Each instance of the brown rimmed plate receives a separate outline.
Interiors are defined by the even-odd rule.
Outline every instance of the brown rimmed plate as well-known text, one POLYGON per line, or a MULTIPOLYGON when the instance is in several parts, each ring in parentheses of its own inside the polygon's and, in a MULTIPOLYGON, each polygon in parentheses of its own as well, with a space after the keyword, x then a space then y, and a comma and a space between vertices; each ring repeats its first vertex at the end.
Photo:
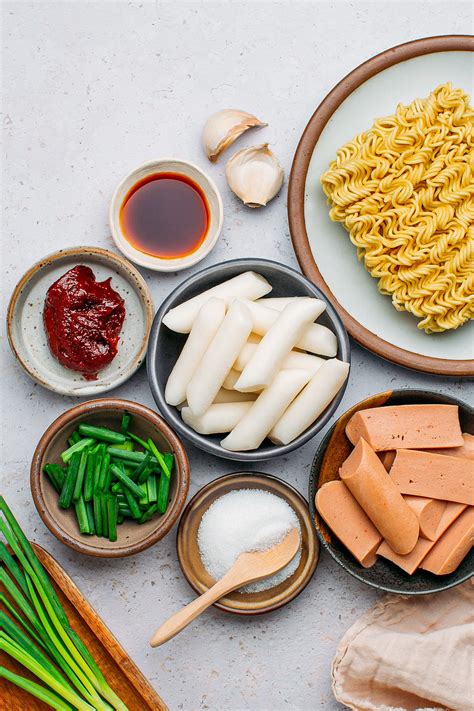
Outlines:
POLYGON ((30 473, 30 483, 33 500, 40 516, 47 527, 62 543, 79 552, 97 557, 111 558, 125 557, 145 550, 160 540, 172 529, 184 507, 189 487, 189 465, 185 449, 179 438, 160 416, 145 406, 125 400, 113 399, 98 399, 79 404, 67 411, 51 424, 41 438, 34 453, 30 473), (58 507, 58 495, 42 470, 45 463, 61 463, 60 454, 67 446, 67 441, 81 420, 99 426, 104 426, 119 431, 122 415, 126 411, 132 415, 130 430, 143 439, 152 438, 161 452, 172 452, 175 456, 168 506, 164 515, 156 515, 149 521, 140 525, 127 519, 117 527, 117 541, 111 543, 107 538, 80 534, 73 507, 65 510, 58 507))
POLYGON ((474 37, 452 35, 422 39, 391 48, 362 64, 339 82, 316 109, 301 138, 294 159, 289 183, 288 208, 290 229, 295 252, 303 272, 321 289, 337 308, 350 335, 363 346, 380 356, 400 365, 435 374, 459 376, 474 375, 474 323, 467 324, 453 332, 427 335, 417 328, 417 320, 408 313, 395 311, 389 297, 379 294, 376 282, 357 259, 356 251, 341 224, 331 222, 325 196, 318 181, 340 147, 358 133, 370 127, 376 117, 392 114, 399 102, 408 103, 418 96, 426 96, 439 84, 450 81, 468 92, 472 91, 472 74, 474 66, 474 37))
MULTIPOLYGON (((130 709, 137 711, 166 711, 167 707, 148 681, 143 675, 71 579, 59 564, 45 549, 33 543, 34 550, 52 582, 73 629, 85 643, 101 670, 110 686, 130 709)), ((51 707, 14 685, 2 680, 0 708, 11 710, 46 711, 51 707)), ((13 672, 37 682, 37 678, 17 662, 0 651, 0 664, 5 666, 13 672)))
POLYGON ((134 374, 145 358, 149 335, 153 319, 153 304, 151 295, 144 279, 135 267, 124 258, 105 249, 94 247, 75 247, 61 250, 47 256, 32 266, 22 277, 16 286, 11 297, 7 314, 7 330, 11 350, 25 372, 40 385, 60 394, 81 397, 98 395, 122 384, 134 374), (126 314, 121 333, 117 354, 111 363, 99 373, 96 380, 87 380, 79 373, 63 367, 50 351, 43 323, 43 310, 47 289, 63 274, 78 264, 90 267, 99 281, 112 277, 111 285, 124 299, 126 314))
POLYGON ((339 469, 353 448, 345 433, 345 427, 355 412, 369 408, 399 405, 428 404, 449 404, 458 406, 462 432, 474 434, 474 409, 456 398, 447 395, 425 390, 405 389, 384 392, 371 396, 355 405, 342 415, 328 431, 322 441, 313 460, 309 484, 309 502, 310 510, 318 536, 323 546, 335 561, 350 574, 359 580, 377 589, 393 593, 414 595, 438 592, 455 586, 469 579, 474 573, 474 549, 469 553, 454 572, 448 575, 437 576, 421 569, 410 575, 380 555, 372 567, 364 569, 331 531, 317 511, 315 505, 315 496, 320 487, 327 482, 339 479, 339 469))
POLYGON ((188 504, 180 520, 177 537, 177 553, 182 572, 191 586, 198 594, 202 594, 216 582, 209 575, 202 564, 197 541, 197 534, 202 517, 212 503, 225 494, 237 489, 258 489, 267 491, 284 499, 294 510, 298 517, 301 526, 302 544, 301 560, 295 573, 277 586, 270 589, 254 593, 242 593, 235 591, 219 600, 214 606, 224 611, 242 615, 256 615, 276 610, 294 599, 308 584, 315 570, 319 557, 319 546, 306 500, 290 485, 274 476, 257 472, 238 472, 215 479, 197 492, 188 504))

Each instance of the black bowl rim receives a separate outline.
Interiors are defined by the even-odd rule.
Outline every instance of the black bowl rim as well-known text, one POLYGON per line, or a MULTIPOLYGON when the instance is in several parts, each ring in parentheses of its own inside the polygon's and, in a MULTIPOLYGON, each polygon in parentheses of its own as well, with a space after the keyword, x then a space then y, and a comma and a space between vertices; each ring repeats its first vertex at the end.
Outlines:
POLYGON ((327 424, 342 400, 349 379, 348 377, 337 395, 317 421, 297 438, 287 445, 274 445, 247 452, 230 452, 206 437, 195 432, 185 424, 175 410, 165 402, 163 391, 159 384, 154 365, 156 359, 158 338, 163 317, 172 305, 178 305, 183 292, 199 283, 203 277, 223 271, 222 278, 226 279, 225 272, 240 268, 258 271, 259 266, 270 267, 295 279, 311 291, 315 296, 326 303, 326 310, 336 335, 340 352, 339 358, 350 364, 351 358, 349 338, 341 319, 336 310, 321 290, 317 287, 302 274, 291 267, 274 261, 260 258, 242 258, 222 262, 205 268, 187 278, 166 297, 160 306, 153 321, 149 339, 146 363, 149 386, 158 409, 167 422, 183 437, 199 448, 221 458, 239 461, 263 461, 286 454, 301 446, 314 436, 327 424))
MULTIPOLYGON (((473 573, 468 573, 458 580, 451 580, 446 576, 445 585, 431 589, 423 590, 413 590, 399 589, 393 586, 381 584, 366 579, 363 574, 359 573, 347 566, 345 562, 339 558, 336 550, 326 541, 319 528, 316 521, 316 515, 315 498, 317 483, 319 479, 319 471, 316 471, 323 457, 331 437, 338 422, 346 413, 342 413, 340 417, 327 431, 319 445, 312 462, 309 479, 308 490, 308 499, 310 512, 316 532, 321 544, 337 564, 353 577, 367 585, 381 591, 405 595, 419 595, 434 594, 449 589, 465 582, 473 577, 473 573)), ((441 404, 454 404, 474 415, 474 408, 456 397, 436 391, 414 388, 390 390, 391 396, 403 396, 409 393, 415 396, 425 397, 430 396, 439 400, 441 404)), ((368 396, 350 407, 350 409, 378 395, 368 396)), ((439 576, 436 580, 442 580, 439 576)), ((402 576, 403 571, 399 570, 402 576)))

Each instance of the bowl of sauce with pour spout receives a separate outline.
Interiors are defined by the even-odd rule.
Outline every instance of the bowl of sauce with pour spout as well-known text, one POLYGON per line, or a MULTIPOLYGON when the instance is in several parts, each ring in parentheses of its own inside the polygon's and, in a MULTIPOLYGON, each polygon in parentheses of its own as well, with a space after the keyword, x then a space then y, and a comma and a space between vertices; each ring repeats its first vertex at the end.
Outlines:
POLYGON ((113 238, 118 248, 130 259, 141 266, 158 271, 176 271, 190 267, 203 259, 215 245, 221 231, 223 219, 223 209, 221 197, 215 184, 200 168, 189 162, 176 159, 161 159, 143 164, 126 176, 117 187, 111 202, 109 218, 113 238))

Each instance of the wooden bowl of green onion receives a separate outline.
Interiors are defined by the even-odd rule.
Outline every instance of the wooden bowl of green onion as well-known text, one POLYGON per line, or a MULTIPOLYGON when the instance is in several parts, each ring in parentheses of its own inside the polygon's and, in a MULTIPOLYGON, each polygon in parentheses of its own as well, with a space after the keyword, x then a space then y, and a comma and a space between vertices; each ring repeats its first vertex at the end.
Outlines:
POLYGON ((189 464, 183 444, 162 418, 147 407, 130 401, 106 398, 89 401, 75 406, 56 419, 41 437, 32 460, 30 482, 33 500, 40 516, 51 532, 66 545, 79 552, 98 557, 123 557, 145 550, 167 534, 179 517, 185 503, 189 486, 189 464))

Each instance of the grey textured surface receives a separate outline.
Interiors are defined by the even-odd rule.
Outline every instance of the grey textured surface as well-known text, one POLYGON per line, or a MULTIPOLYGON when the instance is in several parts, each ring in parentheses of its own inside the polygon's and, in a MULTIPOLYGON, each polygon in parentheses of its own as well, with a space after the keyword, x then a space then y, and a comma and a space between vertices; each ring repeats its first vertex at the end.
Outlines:
MULTIPOLYGON (((284 192, 267 208, 257 212, 246 209, 228 192, 223 175, 225 160, 209 167, 200 147, 200 129, 209 112, 229 106, 250 110, 271 126, 240 139, 239 147, 268 140, 288 173, 297 141, 311 113, 333 84, 363 60, 392 45, 421 36, 468 32, 472 26, 472 4, 447 0, 443 2, 120 3, 110 2, 3 2, 3 175, 4 193, 2 243, 4 303, 24 270, 45 254, 63 246, 96 244, 113 249, 107 222, 108 202, 120 177, 142 161, 166 155, 189 158, 209 170, 223 193, 226 221, 220 242, 204 264, 245 256, 264 256, 297 266, 288 233, 284 192)), ((45 391, 22 374, 8 350, 2 322, 2 488, 31 537, 48 548, 58 558, 172 709, 210 709, 214 711, 339 709, 330 689, 330 660, 343 633, 378 595, 350 578, 325 555, 305 593, 284 609, 266 617, 245 621, 212 610, 165 647, 151 651, 146 642, 155 625, 192 597, 177 564, 173 534, 150 550, 130 559, 107 562, 91 560, 62 547, 41 524, 31 500, 28 481, 29 463, 38 438, 54 418, 77 401, 45 391)), ((387 364, 355 346, 350 382, 338 412, 371 393, 390 387, 420 386, 469 398, 466 383, 418 374, 387 364)), ((306 494, 309 469, 320 435, 290 456, 253 467, 284 477, 306 494)), ((189 447, 192 475, 191 494, 214 476, 236 470, 236 464, 213 458, 189 447)), ((144 368, 114 394, 153 406, 144 368)), ((144 272, 158 305, 163 297, 187 274, 162 276, 144 272)))

